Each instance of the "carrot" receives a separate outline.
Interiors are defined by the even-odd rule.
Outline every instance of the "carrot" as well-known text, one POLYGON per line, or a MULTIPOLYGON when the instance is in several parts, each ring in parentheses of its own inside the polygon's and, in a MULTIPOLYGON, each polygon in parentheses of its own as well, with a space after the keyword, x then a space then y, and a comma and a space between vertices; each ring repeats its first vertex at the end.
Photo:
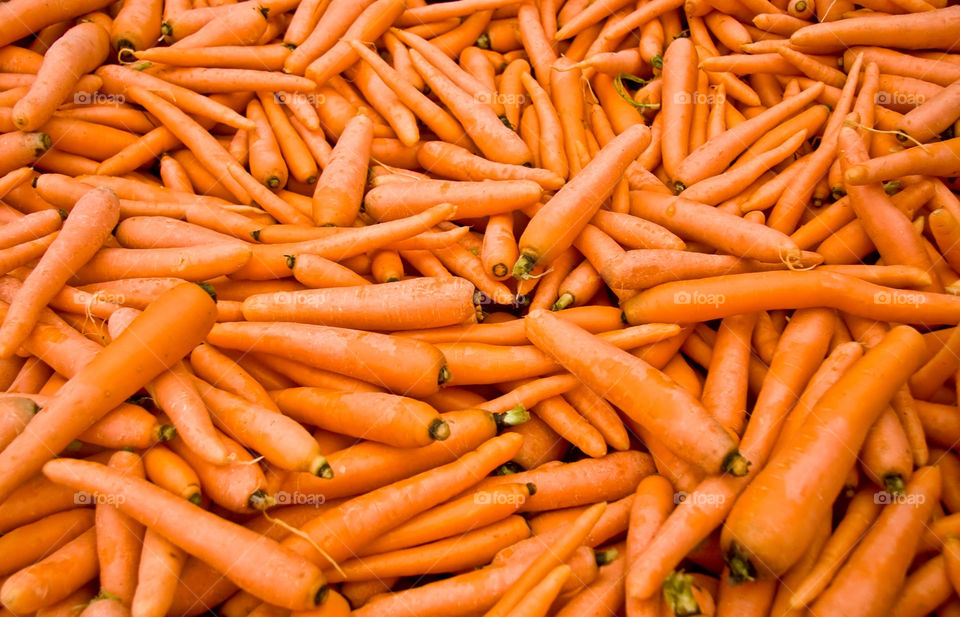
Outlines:
POLYGON ((37 406, 30 398, 11 398, 0 401, 0 451, 4 448, 18 435, 23 432, 30 420, 39 411, 37 406))
POLYGON ((411 49, 410 54, 413 66, 429 86, 446 105, 487 158, 499 163, 512 164, 522 164, 530 161, 531 155, 526 145, 518 135, 504 126, 490 106, 472 97, 452 81, 415 49, 411 49))
POLYGON ((348 27, 339 41, 335 42, 330 49, 306 66, 304 74, 318 85, 324 85, 329 79, 347 68, 357 60, 357 53, 347 41, 356 40, 367 44, 377 39, 388 30, 393 22, 403 10, 405 4, 400 0, 377 0, 364 9, 348 27))
POLYGON ((153 483, 196 504, 200 501, 201 496, 200 481, 195 471, 181 458, 164 446, 158 445, 149 449, 143 456, 146 477, 153 483))
POLYGON ((331 48, 335 43, 347 30, 352 23, 374 0, 364 0, 360 2, 351 2, 347 0, 333 0, 317 21, 316 25, 304 41, 300 42, 284 63, 283 70, 288 73, 297 74, 303 74, 307 66, 315 59, 331 48))
POLYGON ((0 569, 4 576, 9 575, 27 567, 59 549, 92 527, 94 520, 92 510, 78 508, 49 515, 31 523, 26 524, 4 534, 0 543, 5 550, 0 569))
POLYGON ((13 106, 13 120, 18 129, 25 131, 33 131, 45 124, 52 116, 56 109, 72 91, 80 76, 93 70, 106 60, 110 45, 109 34, 95 23, 81 23, 69 30, 48 49, 36 78, 26 95, 13 106))
POLYGON ((916 547, 922 527, 929 516, 939 496, 940 488, 940 473, 935 467, 926 467, 918 470, 907 487, 905 495, 914 499, 915 504, 893 503, 884 509, 871 529, 864 537, 837 574, 832 584, 812 606, 810 610, 842 610, 850 614, 877 615, 888 613, 897 598, 897 591, 905 577, 909 564, 893 557, 890 547, 895 546, 912 552, 916 547), (861 580, 854 584, 850 577, 857 579, 865 571, 876 571, 880 566, 884 576, 871 579, 870 590, 865 589, 861 580))
MULTIPOLYGON (((106 503, 97 503, 95 528, 97 537, 97 554, 100 571, 100 582, 101 588, 112 595, 120 602, 128 606, 132 600, 137 583, 137 569, 140 557, 140 548, 143 541, 144 528, 141 524, 118 511, 114 504, 106 503)), ((144 475, 144 466, 137 455, 120 451, 111 456, 108 465, 118 473, 142 479, 144 475)))
POLYGON ((604 198, 613 190, 616 180, 629 163, 642 151, 649 141, 649 130, 641 125, 632 128, 618 136, 599 153, 582 172, 563 187, 531 220, 519 240, 520 257, 512 269, 515 278, 524 278, 537 263, 549 264, 564 250, 569 247, 592 216, 599 208, 604 198))
POLYGON ((196 347, 190 354, 190 366, 200 378, 220 389, 225 390, 268 409, 279 411, 272 399, 262 385, 241 367, 210 345, 203 344, 196 347))
POLYGON ((8 356, 26 339, 35 322, 40 309, 52 298, 71 275, 93 256, 117 222, 119 214, 119 204, 115 194, 108 190, 96 190, 84 196, 73 209, 73 218, 63 224, 63 228, 27 279, 15 297, 0 329, 7 337, 6 345, 0 351, 0 355, 8 356))
POLYGON ((161 277, 176 277, 185 280, 201 281, 221 275, 234 273, 251 260, 251 249, 242 243, 233 241, 226 243, 181 247, 146 249, 104 248, 96 252, 93 257, 75 272, 69 280, 75 284, 82 285, 118 279, 127 276, 142 278, 161 277))
POLYGON ((131 617, 160 617, 166 614, 172 603, 179 575, 186 560, 186 553, 171 542, 153 530, 147 529, 144 535, 138 571, 138 584, 130 608, 131 617))
POLYGON ((545 190, 557 190, 563 185, 563 178, 547 170, 492 162, 472 154, 464 148, 438 141, 430 141, 423 144, 418 150, 418 160, 425 169, 440 176, 457 180, 471 181, 492 180, 531 180, 538 183, 545 190))
POLYGON ((120 474, 106 467, 92 463, 60 459, 46 464, 44 474, 75 487, 125 498, 117 506, 126 514, 158 532, 185 551, 199 556, 219 570, 228 572, 231 579, 252 593, 284 606, 297 609, 313 607, 320 603, 326 590, 322 575, 318 569, 290 551, 284 550, 273 541, 208 513, 141 480, 120 474), (282 573, 287 584, 279 588, 263 572, 282 573), (172 512, 192 521, 189 526, 177 526, 172 512))
POLYGON ((857 45, 881 46, 902 49, 949 49, 954 41, 949 33, 960 17, 960 11, 952 7, 905 15, 879 15, 876 20, 872 17, 862 17, 806 26, 792 33, 789 41, 801 50, 817 53, 833 52, 857 45))
POLYGON ((269 8, 264 9, 257 6, 251 7, 247 5, 241 10, 235 10, 222 13, 218 19, 212 19, 195 31, 186 36, 180 37, 170 46, 174 48, 187 49, 228 45, 249 45, 257 42, 264 34, 268 27, 267 19, 269 8))
POLYGON ((90 528, 43 559, 19 571, 7 579, 0 588, 0 595, 6 608, 11 611, 28 613, 44 608, 64 599, 88 582, 96 577, 98 568, 96 546, 96 531, 90 528))
POLYGON ((299 352, 301 359, 314 366, 342 373, 350 373, 366 381, 380 384, 403 393, 422 396, 435 392, 450 376, 439 350, 430 345, 411 340, 374 333, 312 325, 288 323, 283 324, 249 323, 238 322, 231 324, 217 324, 210 332, 208 342, 216 346, 247 351, 287 354, 299 352), (382 356, 383 344, 394 347, 396 353, 405 356, 405 370, 388 368, 392 359, 382 356))
POLYGON ((750 334, 753 330, 757 320, 756 314, 748 314, 728 317, 720 325, 705 383, 701 400, 705 408, 724 426, 736 433, 742 435, 745 422, 750 351, 750 334))
POLYGON ((246 113, 247 118, 255 124, 255 129, 248 134, 248 146, 250 173, 262 183, 271 188, 279 188, 286 185, 288 178, 288 168, 280 150, 280 146, 269 122, 261 102, 257 99, 253 99, 247 104, 246 113))
POLYGON ((680 282, 666 283, 645 291, 627 301, 622 308, 629 324, 669 320, 683 322, 720 318, 743 312, 809 306, 831 307, 859 316, 888 321, 923 323, 952 323, 953 303, 941 294, 929 294, 925 292, 909 292, 916 303, 908 309, 897 304, 908 301, 905 292, 876 285, 850 277, 815 270, 808 272, 771 272, 740 274, 702 279, 692 283, 680 282), (811 294, 823 294, 818 298, 809 297, 802 302, 779 295, 783 289, 789 289, 791 293, 798 293, 798 289, 809 289, 811 294), (683 313, 688 310, 695 311, 696 316, 692 317, 683 313), (696 303, 692 302, 694 291, 699 299, 696 303), (712 301, 722 296, 723 302, 712 301), (661 312, 669 306, 668 313, 661 312), (690 301, 689 309, 684 307, 690 301))
POLYGON ((422 180, 414 182, 391 183, 374 188, 364 196, 364 210, 377 220, 390 221, 420 213, 431 207, 444 203, 453 203, 457 205, 456 218, 470 218, 501 213, 529 206, 537 202, 543 194, 543 189, 535 182, 528 180, 492 180, 480 182, 462 182, 442 180, 422 180))
POLYGON ((528 335, 534 343, 545 348, 567 368, 584 380, 586 385, 597 391, 606 392, 605 397, 660 437, 675 453, 708 470, 727 470, 742 474, 745 461, 736 454, 734 441, 687 392, 670 383, 659 373, 640 359, 621 352, 608 343, 590 340, 586 333, 575 326, 551 317, 544 310, 530 314, 525 323, 528 335), (577 340, 579 349, 593 348, 599 362, 608 363, 609 368, 625 375, 610 384, 609 378, 598 381, 599 373, 581 361, 582 357, 568 355, 558 345, 559 340, 577 340), (675 401, 669 404, 676 414, 680 409, 691 418, 689 426, 680 431, 673 429, 668 430, 661 423, 657 409, 667 400, 675 401), (631 392, 639 392, 641 381, 646 392, 645 403, 635 400, 631 392))
POLYGON ((344 434, 364 438, 399 447, 425 447, 435 440, 444 440, 450 435, 450 429, 433 408, 419 401, 387 394, 361 392, 339 393, 316 388, 296 388, 275 392, 273 396, 282 412, 300 422, 344 434))
POLYGON ((888 363, 881 355, 891 346, 907 353, 915 353, 918 340, 915 331, 907 327, 892 329, 878 345, 867 352, 818 402, 788 448, 774 454, 770 463, 744 492, 733 507, 724 530, 724 545, 733 575, 737 580, 752 580, 755 576, 767 577, 772 573, 782 573, 800 557, 801 547, 796 544, 789 548, 778 546, 778 542, 769 538, 759 543, 754 541, 759 526, 756 518, 750 518, 751 529, 739 536, 747 512, 760 508, 765 500, 772 499, 777 503, 776 513, 764 519, 764 525, 772 517, 793 518, 793 529, 807 537, 812 535, 814 518, 825 510, 810 503, 813 494, 795 495, 799 509, 787 509, 775 494, 785 489, 781 474, 811 454, 817 458, 817 465, 805 467, 809 473, 816 473, 818 489, 828 495, 840 493, 843 478, 832 467, 847 469, 855 456, 847 447, 862 445, 870 426, 902 383, 920 358, 900 355, 901 364, 888 363), (833 413, 830 409, 844 409, 849 415, 833 413), (858 402, 851 407, 845 400, 849 396, 858 402), (845 435, 842 447, 837 435, 845 435), (880 380, 872 377, 883 374, 887 378, 880 380))
POLYGON ((373 123, 365 116, 359 115, 352 118, 338 140, 322 173, 317 182, 313 197, 313 220, 318 225, 331 225, 347 226, 351 224, 359 211, 367 174, 367 168, 373 134, 373 123))
POLYGON ((769 262, 784 262, 788 264, 800 258, 795 243, 782 233, 693 201, 649 191, 631 192, 631 214, 661 225, 672 231, 689 239, 703 242, 732 255, 769 262))
POLYGON ((366 555, 346 561, 340 567, 342 573, 331 573, 329 580, 333 582, 367 580, 386 577, 451 572, 486 564, 500 550, 528 537, 531 531, 522 517, 512 516, 501 521, 467 531, 460 535, 405 549, 366 555))
POLYGON ((341 561, 388 529, 392 528, 474 484, 484 475, 510 458, 519 447, 521 439, 514 435, 504 435, 487 441, 476 450, 465 455, 456 461, 354 498, 335 508, 326 511, 301 528, 317 545, 299 536, 291 536, 283 544, 317 563, 325 565, 341 561))
POLYGON ((957 172, 956 153, 960 144, 960 137, 944 141, 905 150, 861 162, 849 168, 844 177, 845 183, 857 186, 906 175, 919 174, 949 176, 957 172))

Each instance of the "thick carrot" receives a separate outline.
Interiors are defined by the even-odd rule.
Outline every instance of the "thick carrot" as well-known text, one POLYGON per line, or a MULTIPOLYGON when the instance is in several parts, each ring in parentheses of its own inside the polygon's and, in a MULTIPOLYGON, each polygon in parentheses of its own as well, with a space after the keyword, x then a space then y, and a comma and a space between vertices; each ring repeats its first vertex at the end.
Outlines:
POLYGON ((952 29, 960 22, 960 10, 952 7, 905 15, 879 15, 877 21, 872 17, 859 17, 806 26, 792 33, 789 41, 801 50, 816 53, 826 53, 838 51, 857 45, 883 46, 898 49, 950 49, 955 41, 951 34, 952 29))
POLYGON ((161 534, 182 549, 201 558, 253 594, 283 606, 299 609, 311 608, 320 604, 326 591, 323 577, 318 569, 298 555, 281 547, 275 542, 205 511, 142 480, 121 474, 104 466, 84 461, 61 459, 47 463, 44 468, 45 475, 75 488, 114 496, 121 511, 161 534), (174 522, 178 519, 191 521, 187 526, 174 522), (284 584, 280 584, 270 576, 281 576, 284 584))
POLYGON ((757 320, 756 314, 735 315, 723 320, 719 328, 701 398, 704 407, 724 426, 736 433, 742 435, 745 424, 749 370, 749 361, 751 349, 750 338, 757 320))
POLYGON ((539 184, 530 180, 494 180, 480 181, 419 180, 414 182, 391 183, 379 186, 367 192, 363 199, 364 205, 363 209, 375 219, 381 221, 389 221, 416 214, 442 203, 451 203, 457 206, 456 218, 472 218, 501 213, 530 206, 540 200, 543 190, 539 184))
POLYGON ((41 560, 44 556, 55 552, 87 530, 91 528, 94 522, 93 512, 89 509, 78 508, 49 515, 31 523, 26 524, 4 534, 0 540, 0 545, 4 550, 4 557, 0 565, 0 572, 4 577, 41 560))
POLYGON ((313 222, 318 225, 330 225, 349 226, 356 217, 361 205, 369 160, 370 148, 373 137, 373 124, 366 116, 358 115, 349 121, 333 149, 321 175, 318 180, 313 195, 313 222))
POLYGON ((640 423, 645 425, 670 447, 672 451, 689 461, 706 469, 731 471, 740 475, 746 472, 746 461, 736 453, 736 442, 717 421, 687 392, 668 380, 660 373, 640 359, 623 352, 606 342, 591 339, 585 331, 543 311, 536 311, 525 320, 527 334, 535 344, 545 349, 565 367, 583 380, 587 386, 606 397, 640 423), (560 341, 577 341, 578 354, 569 354, 561 347, 560 341), (667 428, 664 416, 659 409, 673 408, 673 415, 667 428), (683 429, 676 429, 678 419, 676 414, 682 412, 686 417, 683 429), (593 361, 586 360, 584 349, 592 349, 593 361), (637 400, 635 395, 641 391, 645 392, 643 401, 637 400), (611 370, 619 377, 610 379, 611 370), (608 376, 600 377, 602 371, 608 376))
POLYGON ((761 528, 773 523, 772 519, 791 520, 792 529, 804 538, 812 536, 816 516, 826 511, 826 502, 820 502, 819 494, 836 495, 842 488, 843 476, 835 471, 849 468, 856 456, 849 448, 861 445, 871 425, 919 362, 916 331, 908 327, 899 327, 890 331, 878 345, 867 352, 820 400, 789 446, 774 454, 770 463, 741 495, 730 514, 724 532, 725 551, 734 577, 740 580, 751 580, 757 576, 767 578, 773 573, 782 573, 802 555, 802 545, 794 544, 788 548, 769 536, 760 541, 761 528), (804 464, 805 472, 815 476, 810 492, 798 494, 796 487, 787 487, 783 479, 790 468, 811 456, 816 459, 816 464, 804 464), (792 491, 794 508, 785 508, 781 491, 792 491), (891 362, 886 350, 893 348, 901 350, 897 362, 891 362), (751 511, 771 512, 761 521, 749 515, 751 511), (768 510, 763 505, 769 498, 776 505, 768 510), (748 516, 750 529, 745 531, 743 526, 748 516))
POLYGON ((281 188, 286 185, 288 178, 288 168, 282 156, 277 138, 270 125, 262 105, 258 99, 253 99, 247 104, 246 116, 255 126, 254 130, 248 133, 248 145, 247 149, 249 158, 250 172, 257 180, 270 188, 281 188))

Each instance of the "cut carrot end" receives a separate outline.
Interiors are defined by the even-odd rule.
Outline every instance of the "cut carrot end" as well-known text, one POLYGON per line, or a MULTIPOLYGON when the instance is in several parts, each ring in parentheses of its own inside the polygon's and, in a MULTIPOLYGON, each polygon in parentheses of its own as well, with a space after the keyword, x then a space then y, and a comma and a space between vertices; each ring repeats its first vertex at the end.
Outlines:
POLYGON ((512 271, 514 278, 519 279, 523 279, 530 278, 529 274, 536 264, 537 260, 536 258, 527 254, 521 254, 517 261, 514 265, 512 271))
POLYGON ((494 277, 499 279, 505 277, 508 273, 508 269, 506 265, 502 263, 498 263, 491 267, 491 270, 494 277))
POLYGON ((525 471, 525 469, 519 464, 513 461, 509 461, 500 466, 492 472, 492 475, 497 476, 504 476, 513 475, 525 471))
POLYGON ((905 483, 903 477, 899 474, 889 474, 884 476, 883 481, 884 487, 887 492, 893 495, 901 495, 905 490, 905 483))
POLYGON ((447 366, 445 365, 441 367, 441 368, 438 374, 438 384, 441 385, 448 382, 452 377, 451 373, 447 366))
POLYGON ((198 491, 194 492, 187 497, 187 501, 195 505, 200 506, 202 502, 202 494, 198 491))
POLYGON ((277 503, 274 498, 261 489, 258 489, 252 493, 248 499, 248 506, 255 510, 264 511, 277 503))
POLYGON ((619 551, 615 548, 610 548, 605 550, 594 551, 594 555, 596 563, 599 567, 601 567, 609 564, 616 560, 619 556, 619 551))
POLYGON ((745 551, 734 541, 725 554, 724 559, 729 568, 729 582, 733 585, 737 585, 755 580, 756 570, 745 551))
POLYGON ((528 492, 529 496, 531 496, 535 495, 537 491, 537 486, 533 483, 527 483, 526 485, 528 492))
POLYGON ((204 282, 195 283, 202 288, 213 300, 215 302, 217 302, 217 295, 215 289, 211 284, 204 282))
POLYGON ((724 459, 722 466, 723 471, 737 477, 741 477, 747 474, 749 470, 750 461, 735 451, 728 454, 724 459))
POLYGON ((174 425, 170 424, 165 424, 159 426, 157 433, 157 442, 164 442, 172 440, 177 434, 177 431, 174 425))
POLYGON ((322 585, 318 590, 314 597, 314 603, 318 606, 322 605, 325 601, 329 594, 329 589, 328 585, 322 585))
POLYGON ((497 424, 498 428, 517 426, 526 422, 530 419, 530 412, 522 405, 518 405, 513 408, 505 412, 494 414, 494 418, 497 424))
POLYGON ((666 577, 662 585, 662 591, 664 599, 674 615, 678 617, 689 617, 701 614, 699 605, 693 596, 692 589, 693 580, 691 576, 682 572, 673 572, 666 577))
POLYGON ((441 419, 436 419, 429 426, 428 431, 431 437, 435 440, 442 441, 446 439, 450 436, 450 429, 448 423, 441 419))
POLYGON ((333 477, 333 471, 325 457, 319 456, 310 463, 308 471, 312 474, 325 479, 329 479, 333 477))

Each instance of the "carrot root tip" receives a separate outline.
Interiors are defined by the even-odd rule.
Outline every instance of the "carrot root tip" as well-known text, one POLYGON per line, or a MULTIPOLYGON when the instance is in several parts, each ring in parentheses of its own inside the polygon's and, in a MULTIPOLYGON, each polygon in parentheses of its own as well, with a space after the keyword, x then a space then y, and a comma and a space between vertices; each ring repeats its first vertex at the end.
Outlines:
POLYGON ((728 454, 724 459, 722 465, 722 470, 725 472, 737 477, 742 477, 748 473, 751 462, 740 454, 734 451, 728 454))
POLYGON ((448 424, 443 420, 438 418, 431 423, 428 429, 429 435, 435 440, 442 441, 448 438, 451 432, 448 424))
POLYGON ((679 572, 673 572, 666 577, 662 585, 662 591, 664 599, 674 615, 678 617, 690 617, 701 613, 699 605, 694 597, 691 589, 693 582, 692 576, 679 572))
POLYGON ((492 472, 492 475, 497 476, 505 476, 512 475, 526 471, 520 464, 513 461, 508 461, 500 466, 492 472))
POLYGON ((518 405, 513 408, 505 412, 494 414, 494 418, 497 424, 498 428, 517 426, 528 421, 530 417, 529 411, 522 405, 518 405))
POLYGON ((756 570, 745 550, 737 543, 733 541, 724 555, 724 560, 729 568, 729 582, 733 585, 737 585, 747 582, 754 581, 756 576, 756 570))

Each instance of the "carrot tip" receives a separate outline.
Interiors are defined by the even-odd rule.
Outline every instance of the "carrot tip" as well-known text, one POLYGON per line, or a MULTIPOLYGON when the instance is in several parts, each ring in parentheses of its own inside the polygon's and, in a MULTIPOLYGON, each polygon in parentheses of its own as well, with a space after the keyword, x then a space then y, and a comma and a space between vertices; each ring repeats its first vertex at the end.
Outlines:
POLYGON ((498 279, 502 279, 508 275, 508 269, 506 265, 502 263, 498 263, 493 265, 491 269, 494 277, 498 279))
POLYGON ((447 366, 445 365, 441 367, 441 368, 438 374, 438 385, 442 385, 448 382, 452 377, 451 373, 447 366))
POLYGON ((528 421, 530 417, 529 411, 522 405, 518 405, 513 408, 505 412, 494 414, 494 418, 497 424, 498 428, 517 426, 528 421))
POLYGON ((176 436, 177 432, 175 426, 171 424, 164 424, 159 427, 157 433, 157 442, 164 442, 172 440, 176 436))
POLYGON ((535 495, 537 491, 537 486, 533 483, 526 483, 526 485, 528 492, 529 496, 531 496, 535 495))
POLYGON ((296 261, 296 257, 293 255, 285 255, 285 262, 287 267, 292 270, 294 268, 296 261))
POLYGON ((431 422, 428 431, 431 437, 436 440, 442 441, 448 438, 451 432, 448 424, 443 420, 438 418, 431 422))
POLYGON ((750 461, 735 451, 728 454, 724 459, 722 466, 723 471, 737 477, 741 477, 747 474, 750 465, 750 461))
POLYGON ((682 193, 686 188, 686 185, 682 182, 678 181, 674 181, 674 194, 678 195, 682 193))
POLYGON ((740 545, 733 541, 724 555, 724 559, 729 568, 729 582, 733 585, 737 585, 755 580, 756 570, 745 551, 740 545))
POLYGON ((688 617, 701 614, 700 607, 692 593, 693 580, 691 576, 680 571, 669 574, 664 580, 662 587, 663 596, 672 613, 677 617, 688 617))
POLYGON ((248 497, 248 505, 253 509, 263 511, 277 504, 274 498, 261 489, 257 489, 248 497))
POLYGON ((318 590, 314 597, 314 602, 316 606, 322 605, 325 601, 329 593, 329 589, 328 585, 322 585, 318 590))
POLYGON ((197 282, 196 284, 200 286, 213 300, 215 303, 217 300, 217 296, 216 292, 214 288, 211 284, 204 282, 197 282))
POLYGON ((255 241, 259 242, 260 240, 260 236, 261 230, 254 230, 249 232, 250 235, 255 241))
POLYGON ((187 497, 187 501, 197 506, 201 505, 202 501, 202 496, 200 492, 194 492, 187 497))

